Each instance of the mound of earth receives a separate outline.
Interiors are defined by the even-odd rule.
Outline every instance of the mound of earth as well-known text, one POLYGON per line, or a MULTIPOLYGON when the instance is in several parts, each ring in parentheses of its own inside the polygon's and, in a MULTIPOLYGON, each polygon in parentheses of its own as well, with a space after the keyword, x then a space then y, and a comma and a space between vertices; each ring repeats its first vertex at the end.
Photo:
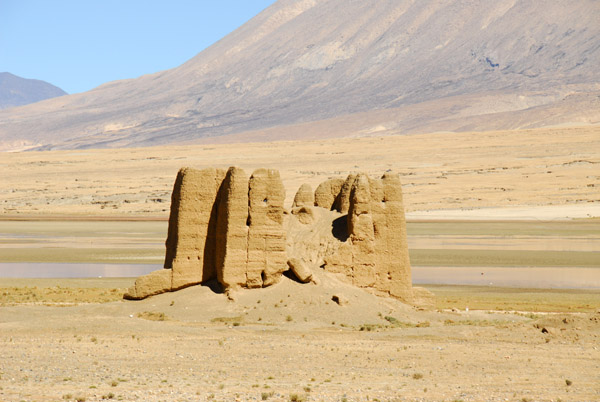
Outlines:
POLYGON ((318 284, 303 284, 293 278, 286 276, 277 284, 266 288, 239 290, 229 296, 219 291, 218 283, 212 282, 204 286, 194 286, 176 292, 157 295, 151 298, 126 304, 137 313, 145 311, 164 313, 167 318, 180 321, 206 323, 213 322, 231 325, 279 325, 319 327, 339 326, 358 327, 365 325, 390 326, 398 321, 412 327, 427 320, 431 312, 422 312, 395 299, 380 297, 344 282, 325 272, 313 273, 318 284))

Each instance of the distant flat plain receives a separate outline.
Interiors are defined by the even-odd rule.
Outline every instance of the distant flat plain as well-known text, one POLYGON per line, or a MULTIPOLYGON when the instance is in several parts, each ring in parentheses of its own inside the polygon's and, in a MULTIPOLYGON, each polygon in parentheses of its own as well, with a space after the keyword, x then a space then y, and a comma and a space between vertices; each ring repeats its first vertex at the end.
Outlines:
MULTIPOLYGON (((597 222, 592 220, 546 222, 534 221, 420 221, 408 222, 407 228, 411 262, 413 266, 449 267, 573 267, 600 268, 600 233, 597 222)), ((168 224, 166 220, 143 221, 92 221, 80 220, 58 221, 30 220, 20 221, 0 221, 0 240, 1 262, 77 263, 160 264, 164 261, 165 245, 168 224)))
POLYGON ((398 172, 402 180, 406 211, 409 217, 427 218, 429 213, 441 220, 459 210, 463 219, 473 215, 479 219, 510 218, 528 219, 600 216, 600 126, 468 133, 440 133, 398 136, 346 138, 305 141, 291 141, 236 144, 216 144, 123 149, 4 153, 0 159, 0 218, 31 216, 106 216, 147 218, 168 216, 171 189, 178 169, 185 166, 197 168, 240 166, 249 174, 259 167, 279 169, 286 189, 286 206, 290 206, 295 193, 301 184, 308 183, 314 188, 329 177, 344 177, 352 172, 363 171, 376 177, 389 170, 398 172))

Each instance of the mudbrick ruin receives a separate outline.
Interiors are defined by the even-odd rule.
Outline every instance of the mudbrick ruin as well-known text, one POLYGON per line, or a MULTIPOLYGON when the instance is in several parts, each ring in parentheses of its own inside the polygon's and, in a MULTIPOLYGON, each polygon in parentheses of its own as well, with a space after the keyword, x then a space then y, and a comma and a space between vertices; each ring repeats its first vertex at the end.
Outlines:
POLYGON ((240 168, 232 167, 227 170, 209 168, 201 170, 183 168, 179 171, 174 185, 166 246, 165 268, 137 278, 134 286, 123 296, 127 299, 142 299, 150 296, 216 280, 227 293, 242 288, 268 287, 279 282, 286 271, 290 270, 298 281, 303 283, 318 282, 313 273, 324 271, 342 280, 380 295, 390 296, 412 304, 420 304, 431 296, 423 289, 412 287, 401 186, 398 174, 386 173, 378 180, 361 173, 351 174, 345 179, 330 179, 320 184, 314 192, 309 184, 303 184, 296 193, 290 212, 284 208, 285 190, 278 171, 270 169, 257 169, 250 177, 240 168))

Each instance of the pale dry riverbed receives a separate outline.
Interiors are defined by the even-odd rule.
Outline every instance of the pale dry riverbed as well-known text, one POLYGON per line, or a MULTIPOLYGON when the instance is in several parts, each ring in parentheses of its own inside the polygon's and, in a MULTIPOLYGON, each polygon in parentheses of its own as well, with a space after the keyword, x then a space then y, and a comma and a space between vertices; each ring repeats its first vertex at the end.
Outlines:
MULTIPOLYGON (((415 283, 492 285, 512 287, 573 288, 600 288, 600 222, 593 220, 550 222, 529 221, 489 222, 457 221, 417 221, 408 223, 409 245, 415 283)), ((0 221, 0 277, 45 277, 136 276, 160 268, 164 258, 164 242, 167 230, 167 222, 163 220, 147 221, 83 221, 79 220, 57 221, 18 220, 14 221, 0 221), (136 268, 135 263, 144 265, 136 268)))
MULTIPOLYGON (((549 222, 537 221, 408 221, 407 232, 412 265, 419 266, 528 266, 600 267, 600 220, 587 219, 583 220, 549 222)), ((133 220, 127 221, 75 219, 66 221, 56 220, 40 220, 32 218, 26 220, 0 220, 0 262, 51 262, 144 263, 161 264, 164 258, 164 245, 168 224, 166 220, 133 220)))

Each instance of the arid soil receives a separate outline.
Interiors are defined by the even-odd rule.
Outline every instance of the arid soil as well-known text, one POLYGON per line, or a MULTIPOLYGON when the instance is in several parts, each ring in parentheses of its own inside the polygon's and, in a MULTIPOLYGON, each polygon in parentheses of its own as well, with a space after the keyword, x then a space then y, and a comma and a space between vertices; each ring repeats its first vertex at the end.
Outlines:
MULTIPOLYGON (((600 397, 600 351, 597 344, 600 333, 600 313, 536 313, 455 309, 419 311, 388 298, 377 297, 321 274, 321 285, 303 285, 286 278, 273 288, 236 292, 234 301, 208 287, 194 287, 137 302, 115 301, 102 304, 78 304, 67 307, 41 301, 10 303, 0 308, 0 401, 108 400, 145 401, 244 401, 248 400, 369 401, 595 401, 600 397), (349 304, 341 306, 332 301, 332 295, 344 295, 349 304)), ((64 294, 77 295, 73 287, 64 294)))
POLYGON ((4 154, 0 160, 0 170, 3 174, 0 190, 0 216, 42 215, 90 215, 167 217, 173 185, 178 169, 184 166, 199 168, 239 166, 250 172, 259 167, 274 168, 280 171, 286 191, 286 207, 290 207, 295 193, 302 183, 309 183, 314 188, 328 177, 345 177, 349 172, 364 171, 378 178, 389 169, 400 173, 408 217, 443 219, 457 214, 461 220, 475 214, 479 219, 493 219, 495 215, 507 219, 546 219, 600 216, 600 199, 598 195, 600 184, 600 126, 475 133, 442 133, 402 136, 349 138, 293 142, 282 142, 129 149, 10 153, 4 154))

